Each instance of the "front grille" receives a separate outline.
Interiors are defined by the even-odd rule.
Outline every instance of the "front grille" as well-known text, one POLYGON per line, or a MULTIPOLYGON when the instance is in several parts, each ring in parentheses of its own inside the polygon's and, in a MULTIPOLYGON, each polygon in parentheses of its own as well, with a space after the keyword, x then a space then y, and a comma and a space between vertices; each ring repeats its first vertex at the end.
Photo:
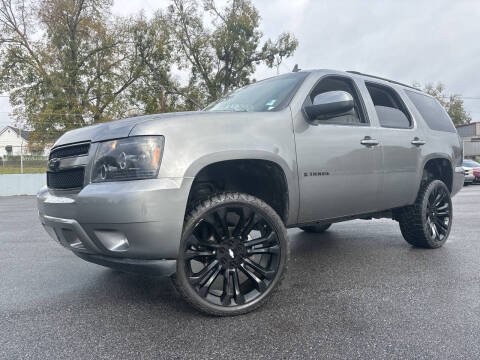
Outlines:
POLYGON ((50 152, 49 159, 60 158, 71 157, 76 156, 87 155, 89 150, 90 145, 91 144, 87 143, 86 144, 82 144, 74 145, 71 146, 54 149, 50 152))
POLYGON ((47 187, 55 189, 60 189, 79 188, 83 186, 84 178, 84 166, 79 168, 74 168, 66 170, 55 172, 47 172, 47 187))

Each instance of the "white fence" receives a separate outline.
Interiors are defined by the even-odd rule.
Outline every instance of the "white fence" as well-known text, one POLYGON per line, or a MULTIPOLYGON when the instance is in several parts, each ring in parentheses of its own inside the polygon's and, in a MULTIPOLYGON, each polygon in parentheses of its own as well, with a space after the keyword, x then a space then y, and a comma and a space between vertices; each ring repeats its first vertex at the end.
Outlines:
POLYGON ((0 196, 27 195, 36 195, 38 191, 42 186, 46 185, 46 176, 44 172, 39 174, 4 174, 0 175, 0 196))

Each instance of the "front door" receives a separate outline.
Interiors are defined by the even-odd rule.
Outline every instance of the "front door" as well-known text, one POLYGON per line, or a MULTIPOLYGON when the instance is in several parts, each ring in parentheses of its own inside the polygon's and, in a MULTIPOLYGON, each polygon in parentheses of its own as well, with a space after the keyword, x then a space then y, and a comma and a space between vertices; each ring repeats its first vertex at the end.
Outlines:
POLYGON ((325 77, 315 86, 306 102, 312 101, 315 96, 323 92, 339 90, 350 92, 355 102, 354 111, 350 114, 324 120, 318 121, 318 125, 313 125, 306 121, 295 128, 300 194, 299 223, 304 223, 372 212, 378 210, 378 193, 380 188, 381 176, 382 151, 380 143, 377 139, 378 129, 370 126, 362 99, 354 82, 349 77, 332 75, 325 77))

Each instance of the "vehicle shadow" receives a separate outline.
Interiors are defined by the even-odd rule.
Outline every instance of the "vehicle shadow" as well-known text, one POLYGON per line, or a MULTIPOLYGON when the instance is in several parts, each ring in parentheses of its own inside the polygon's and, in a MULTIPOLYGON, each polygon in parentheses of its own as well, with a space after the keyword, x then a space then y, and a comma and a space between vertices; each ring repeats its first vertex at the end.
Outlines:
MULTIPOLYGON (((384 226, 370 226, 361 232, 355 231, 355 226, 340 226, 336 229, 335 224, 330 230, 322 234, 313 234, 290 229, 289 234, 291 254, 288 270, 275 305, 282 307, 282 288, 289 298, 289 289, 296 289, 306 293, 333 291, 361 284, 368 286, 390 273, 394 276, 399 272, 407 273, 412 271, 411 264, 424 263, 426 258, 434 264, 436 255, 442 257, 442 248, 434 252, 423 249, 416 249, 405 243, 400 234, 385 236, 382 232, 384 226), (352 276, 357 279, 357 283, 352 285, 352 276)), ((100 306, 120 306, 121 304, 137 308, 146 306, 159 316, 181 312, 188 317, 202 315, 194 309, 183 299, 175 288, 170 278, 147 276, 127 273, 96 266, 90 274, 91 278, 87 286, 81 289, 82 297, 92 298, 100 306)))
POLYGON ((81 289, 75 288, 75 294, 61 294, 68 299, 75 297, 88 298, 90 303, 101 308, 122 308, 127 307, 138 313, 144 313, 143 309, 147 309, 150 314, 157 312, 159 316, 163 316, 180 312, 185 314, 198 315, 198 312, 186 303, 175 288, 172 279, 168 277, 149 276, 123 272, 93 264, 85 264, 90 267, 94 266, 89 273, 89 279, 81 289))

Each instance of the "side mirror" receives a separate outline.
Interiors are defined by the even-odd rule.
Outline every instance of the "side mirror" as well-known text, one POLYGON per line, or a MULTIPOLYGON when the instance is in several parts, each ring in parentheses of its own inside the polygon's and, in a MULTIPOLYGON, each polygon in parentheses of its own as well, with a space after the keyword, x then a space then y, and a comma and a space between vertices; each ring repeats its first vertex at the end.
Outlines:
POLYGON ((348 92, 342 91, 330 91, 317 95, 313 100, 313 104, 311 105, 305 106, 305 111, 310 121, 325 120, 334 117, 340 116, 348 113, 354 108, 354 101, 352 96, 348 92))

